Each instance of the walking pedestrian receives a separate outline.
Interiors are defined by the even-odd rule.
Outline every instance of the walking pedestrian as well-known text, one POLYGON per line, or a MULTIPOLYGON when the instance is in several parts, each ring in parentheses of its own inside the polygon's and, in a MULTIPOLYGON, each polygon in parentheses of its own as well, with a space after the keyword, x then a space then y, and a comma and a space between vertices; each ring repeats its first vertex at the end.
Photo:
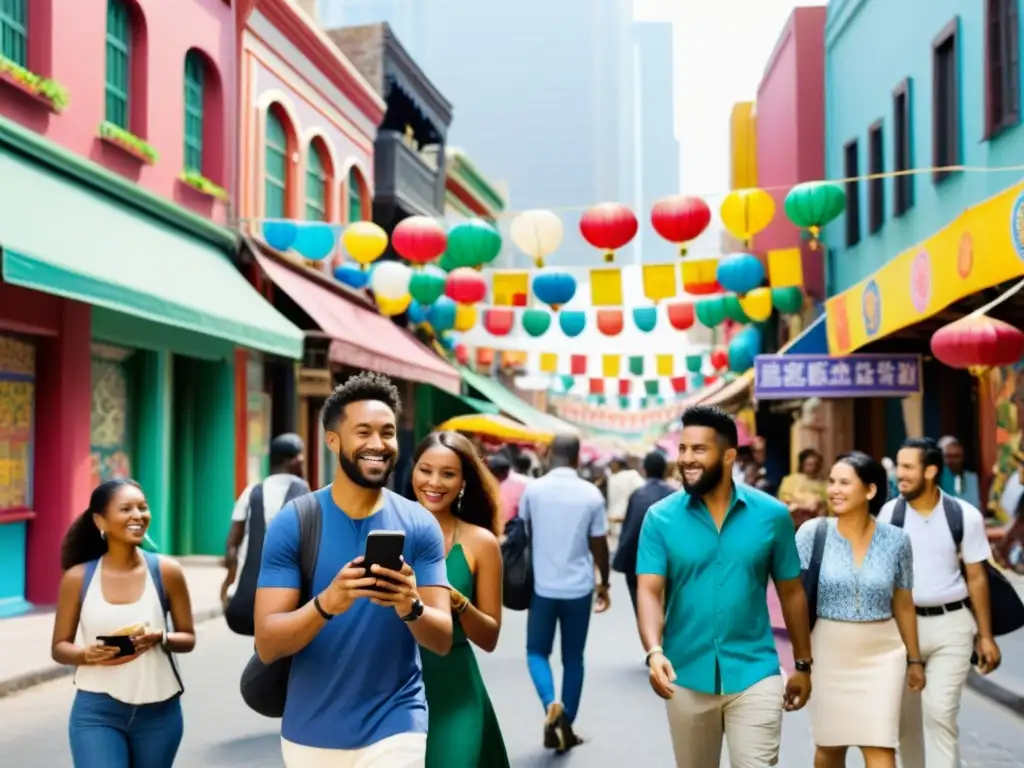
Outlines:
POLYGON ((520 499, 530 479, 512 471, 512 463, 507 456, 500 452, 491 456, 488 462, 488 468, 498 482, 502 516, 502 525, 518 515, 520 499))
POLYGON ((534 588, 527 619, 527 659, 529 672, 546 714, 543 744, 563 754, 583 741, 573 730, 583 693, 584 657, 591 612, 604 612, 610 606, 608 528, 604 499, 595 486, 579 477, 580 441, 576 437, 556 436, 550 447, 550 471, 527 486, 520 503, 520 517, 530 525, 534 588), (561 634, 562 698, 557 700, 550 661, 556 630, 561 634), (600 582, 595 589, 595 562, 600 575, 600 582))
POLYGON ((152 515, 141 487, 134 480, 116 479, 101 484, 92 492, 89 507, 70 527, 61 546, 62 576, 53 634, 52 657, 57 663, 76 667, 74 682, 77 690, 71 710, 69 733, 74 768, 171 768, 184 732, 180 698, 183 686, 172 654, 192 652, 195 644, 190 598, 183 570, 177 562, 141 550, 152 515), (75 643, 79 631, 86 644, 75 643), (169 612, 174 627, 166 622, 169 612))
POLYGON ((1000 652, 992 635, 988 577, 983 564, 992 556, 981 512, 965 500, 946 495, 939 486, 944 456, 933 439, 914 438, 906 440, 896 456, 899 497, 886 503, 877 518, 904 528, 911 540, 913 551, 913 597, 918 617, 920 648, 928 684, 921 694, 910 692, 904 696, 899 753, 903 768, 957 768, 961 765, 957 721, 963 689, 970 669, 972 653, 977 653, 979 671, 986 674, 1000 664, 1000 652), (962 540, 958 548, 951 523, 959 528, 962 540))
POLYGON ((612 538, 617 538, 624 520, 629 499, 634 491, 640 488, 644 483, 644 479, 637 470, 629 466, 629 458, 625 455, 618 455, 609 462, 607 481, 607 509, 609 524, 609 532, 612 538))
POLYGON ((426 753, 427 714, 418 646, 444 656, 452 644, 451 604, 445 571, 443 534, 435 518, 421 506, 385 489, 398 456, 398 420, 401 404, 397 388, 385 376, 363 371, 336 388, 324 405, 322 420, 327 446, 337 455, 340 468, 330 486, 313 493, 320 510, 321 534, 311 590, 313 597, 300 604, 302 577, 299 514, 293 501, 268 526, 255 606, 255 648, 264 665, 291 656, 291 669, 282 725, 282 752, 286 768, 353 768, 371 764, 376 768, 424 768, 426 753), (370 532, 403 532, 403 564, 400 572, 374 564, 369 574, 362 562, 370 532))
POLYGON ((630 496, 627 507, 620 537, 612 563, 613 569, 624 574, 635 615, 637 610, 637 584, 636 567, 640 533, 645 516, 652 505, 676 491, 664 481, 668 464, 664 453, 656 450, 646 455, 642 463, 646 482, 630 496))
POLYGON ((444 535, 447 576, 451 589, 454 630, 451 652, 444 657, 423 648, 421 655, 429 717, 426 768, 510 768, 499 724, 470 643, 489 653, 495 649, 500 634, 502 613, 502 563, 498 536, 503 527, 498 487, 471 442, 458 432, 432 432, 417 446, 413 458, 412 489, 415 498, 436 518, 444 535))
POLYGON ((895 768, 901 707, 905 688, 920 692, 926 680, 917 637, 917 621, 913 601, 913 558, 910 538, 904 530, 873 519, 886 501, 888 481, 885 469, 867 454, 856 451, 840 455, 831 470, 828 483, 828 498, 835 517, 806 521, 796 534, 802 569, 810 569, 816 542, 820 540, 816 620, 812 634, 812 654, 815 661, 815 694, 809 706, 816 749, 815 768, 840 768, 845 765, 848 747, 860 747, 867 768, 895 768))
POLYGON ((678 460, 684 490, 652 506, 643 523, 637 560, 639 627, 654 692, 665 700, 677 768, 708 768, 719 765, 724 734, 733 768, 760 768, 778 763, 783 710, 801 709, 811 693, 811 664, 808 607, 800 577, 800 566, 792 521, 785 505, 754 487, 734 484, 733 471, 738 441, 736 424, 730 416, 714 406, 694 406, 683 413, 678 460), (769 617, 766 595, 769 576, 775 583, 794 651, 796 671, 784 684, 769 617))

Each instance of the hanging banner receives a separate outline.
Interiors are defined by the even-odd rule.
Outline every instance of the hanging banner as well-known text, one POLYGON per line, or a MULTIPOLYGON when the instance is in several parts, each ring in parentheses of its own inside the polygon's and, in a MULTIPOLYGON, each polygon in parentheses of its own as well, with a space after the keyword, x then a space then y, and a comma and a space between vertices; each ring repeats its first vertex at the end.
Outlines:
POLYGON ((864 354, 837 358, 826 355, 759 355, 755 357, 754 376, 754 398, 760 400, 787 400, 811 398, 890 397, 900 398, 922 393, 921 355, 884 355, 864 354))

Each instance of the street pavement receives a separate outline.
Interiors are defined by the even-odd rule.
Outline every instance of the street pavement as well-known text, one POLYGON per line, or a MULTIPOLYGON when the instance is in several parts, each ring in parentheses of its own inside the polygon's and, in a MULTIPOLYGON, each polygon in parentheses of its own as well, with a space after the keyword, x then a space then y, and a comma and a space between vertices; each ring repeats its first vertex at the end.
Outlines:
MULTIPOLYGON (((525 614, 506 612, 501 643, 493 655, 478 654, 515 768, 540 768, 554 765, 581 768, 601 768, 631 764, 669 768, 673 765, 663 705, 650 691, 624 582, 614 582, 612 611, 593 617, 587 655, 587 674, 578 730, 589 742, 559 759, 540 746, 542 712, 527 673, 524 659, 525 614)), ((281 768, 277 722, 262 718, 246 710, 238 695, 238 676, 251 651, 251 640, 235 636, 217 619, 200 626, 196 652, 181 659, 186 688, 184 700, 186 732, 176 765, 186 768, 216 767, 281 768)), ((0 699, 0 764, 58 767, 71 766, 65 725, 74 689, 67 677, 0 699)), ((961 722, 965 766, 992 768, 1024 766, 1024 720, 970 690, 965 692, 961 722)), ((786 716, 781 767, 810 766, 813 754, 807 717, 803 712, 786 716)), ((860 757, 851 755, 847 765, 863 766, 860 757)))

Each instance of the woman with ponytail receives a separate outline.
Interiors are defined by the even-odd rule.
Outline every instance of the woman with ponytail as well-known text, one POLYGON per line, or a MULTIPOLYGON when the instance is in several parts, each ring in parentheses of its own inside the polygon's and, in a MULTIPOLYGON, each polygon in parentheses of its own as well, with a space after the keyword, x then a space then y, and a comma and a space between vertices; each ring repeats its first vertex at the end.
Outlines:
POLYGON ((171 768, 184 731, 179 695, 184 691, 172 654, 191 652, 195 645, 190 599, 182 568, 176 562, 141 550, 151 516, 142 488, 133 480, 118 479, 105 482, 93 491, 88 509, 72 523, 62 543, 61 560, 63 573, 54 627, 51 657, 58 663, 76 667, 75 682, 77 690, 68 725, 74 768, 171 768))

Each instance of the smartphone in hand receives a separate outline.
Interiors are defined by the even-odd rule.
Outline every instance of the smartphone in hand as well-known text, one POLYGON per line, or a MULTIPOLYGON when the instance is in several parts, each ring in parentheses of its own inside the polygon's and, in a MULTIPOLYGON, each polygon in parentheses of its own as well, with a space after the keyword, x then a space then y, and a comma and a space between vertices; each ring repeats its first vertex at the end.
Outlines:
MULTIPOLYGON (((366 539, 366 545, 363 564, 366 569, 367 576, 373 575, 370 569, 374 564, 395 571, 400 571, 403 565, 402 557, 405 543, 405 532, 399 531, 376 530, 369 533, 366 539)), ((370 589, 380 590, 379 586, 370 589)))

